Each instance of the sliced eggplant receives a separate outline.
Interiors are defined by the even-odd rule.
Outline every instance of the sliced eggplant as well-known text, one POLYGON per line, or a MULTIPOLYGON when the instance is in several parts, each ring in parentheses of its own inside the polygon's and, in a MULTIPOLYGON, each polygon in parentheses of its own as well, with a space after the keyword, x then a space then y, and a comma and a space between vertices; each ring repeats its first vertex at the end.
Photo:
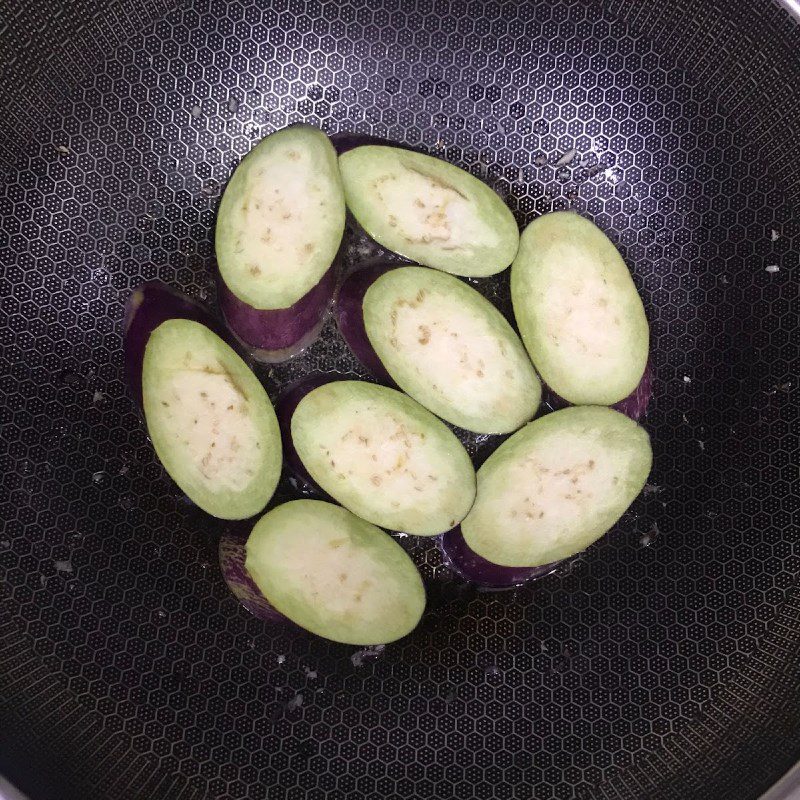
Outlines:
POLYGON ((479 556, 467 546, 459 526, 443 534, 439 542, 445 563, 464 579, 485 589, 501 590, 518 586, 551 573, 558 567, 557 563, 534 567, 506 567, 495 564, 479 556))
POLYGON ((338 381, 314 389, 299 402, 291 421, 291 431, 294 447, 310 475, 324 491, 358 516, 382 527, 418 535, 436 535, 456 525, 469 511, 475 495, 475 473, 468 455, 454 434, 436 417, 413 400, 395 390, 359 381, 338 381))
POLYGON ((454 425, 477 433, 496 434, 513 432, 534 416, 541 400, 541 386, 521 341, 501 313, 483 296, 456 277, 422 267, 398 267, 378 277, 366 291, 363 303, 364 325, 369 341, 384 367, 399 387, 431 411, 454 425))
POLYGON ((208 327, 194 320, 171 318, 161 323, 151 333, 146 343, 141 374, 141 385, 144 415, 152 443, 166 471, 191 500, 208 513, 224 519, 244 519, 262 510, 275 490, 281 467, 280 435, 274 410, 262 386, 236 352, 208 327))
POLYGON ((257 350, 256 355, 265 360, 278 360, 315 336, 332 298, 336 279, 332 266, 343 237, 345 218, 345 203, 335 150, 323 132, 307 125, 296 125, 267 136, 240 163, 227 186, 220 203, 215 242, 221 287, 221 302, 226 321, 241 340, 257 350))
POLYGON ((648 435, 641 427, 622 414, 607 407, 589 406, 563 409, 539 418, 512 436, 493 453, 478 471, 478 489, 475 504, 461 526, 465 542, 478 555, 496 564, 512 567, 532 567, 557 562, 586 548, 614 525, 642 490, 651 468, 652 454, 648 435))
POLYGON ((285 463, 294 481, 295 488, 306 494, 313 494, 328 499, 327 495, 311 476, 306 469, 295 448, 291 433, 291 421, 298 404, 309 393, 315 389, 327 383, 342 379, 337 375, 330 375, 322 373, 312 373, 301 378, 287 387, 281 394, 276 403, 276 412, 281 433, 282 444, 285 463))
POLYGON ((246 543, 253 526, 252 521, 243 522, 239 521, 230 525, 220 538, 218 552, 221 571, 227 586, 242 606, 253 615, 266 622, 272 623, 287 622, 287 618, 275 609, 263 595, 250 576, 245 566, 246 556, 246 543))
POLYGON ((385 644, 405 636, 417 626, 425 607, 425 592, 419 572, 405 551, 386 533, 342 508, 325 502, 305 499, 289 502, 270 511, 255 524, 246 546, 246 570, 270 605, 298 625, 315 634, 340 643, 359 645, 385 644))
POLYGON ((162 323, 170 319, 184 319, 199 322, 222 338, 227 338, 227 333, 222 325, 211 314, 208 309, 193 298, 158 280, 153 280, 138 285, 131 293, 126 302, 123 331, 124 358, 126 379, 130 390, 141 409, 142 403, 142 367, 146 345, 153 331, 162 323))
MULTIPOLYGON (((651 362, 648 360, 645 370, 637 386, 632 393, 622 400, 613 404, 612 408, 624 414, 633 420, 638 421, 646 415, 652 396, 652 385, 653 379, 651 362)), ((567 407, 571 405, 546 385, 543 388, 543 401, 550 409, 555 410, 567 407)))
POLYGON ((343 281, 337 297, 335 314, 340 333, 354 354, 371 375, 384 384, 394 386, 394 382, 376 353, 367 336, 364 323, 363 304, 364 295, 375 280, 389 270, 397 268, 397 264, 378 262, 360 268, 354 271, 343 281))
POLYGON ((335 292, 337 276, 335 267, 331 266, 315 286, 289 308, 261 310, 249 305, 238 298, 219 277, 218 282, 218 296, 220 307, 226 323, 240 344, 250 350, 254 359, 266 363, 274 363, 286 360, 310 345, 319 335, 335 292))
POLYGON ((568 402, 578 405, 611 405, 622 400, 634 391, 643 376, 648 356, 649 329, 642 302, 623 259, 606 235, 591 222, 572 212, 555 212, 538 218, 525 229, 511 272, 511 288, 514 311, 522 339, 540 376, 549 387, 568 402))
POLYGON ((492 189, 468 172, 437 158, 398 147, 366 145, 350 149, 338 158, 348 207, 357 222, 378 244, 415 262, 458 275, 481 277, 499 273, 510 264, 516 254, 519 242, 519 232, 513 216, 502 200, 492 189))

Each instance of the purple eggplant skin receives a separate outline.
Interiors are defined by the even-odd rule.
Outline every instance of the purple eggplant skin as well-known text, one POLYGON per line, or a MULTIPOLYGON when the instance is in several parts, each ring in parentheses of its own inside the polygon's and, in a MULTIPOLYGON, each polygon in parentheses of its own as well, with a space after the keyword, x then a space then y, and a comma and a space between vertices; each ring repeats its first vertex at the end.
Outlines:
POLYGON ((231 340, 224 328, 205 306, 189 296, 158 280, 152 280, 140 284, 133 289, 126 303, 124 318, 124 355, 126 380, 138 406, 142 409, 142 371, 145 349, 150 336, 162 323, 170 319, 186 319, 201 323, 230 344, 231 340))
POLYGON ((648 359, 641 379, 635 390, 626 398, 613 405, 613 408, 619 411, 635 421, 638 421, 645 416, 652 397, 653 372, 650 360, 648 359))
POLYGON ((254 359, 261 362, 274 363, 287 360, 298 353, 313 342, 319 334, 335 294, 337 279, 337 269, 335 261, 315 286, 289 308, 263 310, 255 308, 241 300, 231 292, 218 273, 217 278, 219 304, 227 326, 241 344, 250 350, 254 359))
POLYGON ((393 147, 410 150, 413 150, 410 146, 383 138, 354 132, 348 132, 344 131, 331 135, 329 138, 338 155, 341 155, 360 146, 371 145, 377 145, 393 147))
POLYGON ((461 532, 460 525, 441 535, 439 543, 446 565, 466 580, 483 588, 498 590, 516 587, 536 578, 542 577, 553 572, 561 562, 533 567, 506 567, 495 564, 474 553, 466 543, 461 532))
MULTIPOLYGON (((652 395, 653 372, 649 358, 640 382, 631 394, 611 407, 637 422, 646 415, 652 395)), ((568 407, 569 403, 556 393, 547 385, 543 385, 543 402, 553 411, 568 407)))
POLYGON ((357 269, 350 274, 341 285, 335 307, 335 314, 340 333, 358 360, 376 380, 390 387, 396 387, 395 383, 385 368, 371 344, 365 329, 363 314, 363 299, 368 289, 380 276, 402 264, 382 262, 378 261, 357 269))
POLYGON ((221 572, 227 586, 242 606, 254 616, 266 622, 291 624, 287 618, 273 607, 263 596, 245 568, 246 550, 246 543, 253 524, 253 519, 230 524, 220 538, 218 551, 221 572))
POLYGON ((279 397, 276 404, 276 411, 281 435, 284 459, 287 468, 300 484, 299 488, 302 493, 307 493, 323 499, 330 499, 326 492, 320 487, 307 471, 294 446, 291 434, 291 420, 294 412, 302 399, 313 390, 323 385, 342 378, 341 376, 322 373, 312 373, 301 378, 288 386, 279 397))

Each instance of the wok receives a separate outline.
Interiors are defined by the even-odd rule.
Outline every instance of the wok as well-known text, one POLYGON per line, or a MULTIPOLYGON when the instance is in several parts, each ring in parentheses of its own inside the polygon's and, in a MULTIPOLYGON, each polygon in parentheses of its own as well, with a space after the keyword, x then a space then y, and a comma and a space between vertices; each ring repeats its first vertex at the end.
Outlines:
MULTIPOLYGON (((0 169, 1 351, 0 771, 32 799, 363 798, 683 800, 755 798, 778 779, 800 755, 800 557, 797 522, 798 263, 800 259, 800 28, 793 3, 631 0, 535 2, 243 0, 45 0, 5 5, 0 26, 0 169), (552 209, 574 208, 608 231, 629 264, 651 320, 655 396, 647 419, 656 461, 646 492, 614 530, 569 566, 513 592, 483 593, 452 575, 434 542, 404 539, 426 582, 430 609, 416 633, 380 651, 349 648, 263 624, 235 602, 220 576, 215 548, 223 526, 190 506, 159 467, 122 378, 121 325, 125 296, 142 279, 160 278, 213 304, 214 210, 233 167, 261 136, 295 121, 390 138, 444 157, 484 178, 504 196, 521 225, 552 209)), ((319 341, 291 362, 258 369, 271 394, 312 369, 363 375, 329 321, 319 341)), ((509 313, 507 273, 479 286, 509 313)), ((362 241, 346 254, 350 263, 375 255, 362 241)), ((491 444, 470 438, 472 453, 491 444)))

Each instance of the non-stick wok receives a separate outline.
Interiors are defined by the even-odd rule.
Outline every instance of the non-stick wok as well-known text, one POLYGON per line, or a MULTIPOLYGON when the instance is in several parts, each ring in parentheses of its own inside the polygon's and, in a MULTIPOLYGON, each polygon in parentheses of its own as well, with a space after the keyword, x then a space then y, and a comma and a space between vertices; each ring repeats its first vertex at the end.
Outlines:
MULTIPOLYGON (((0 466, 0 772, 34 800, 187 800, 191 798, 417 798, 667 800, 755 798, 778 779, 800 755, 800 552, 798 541, 798 268, 800 261, 800 29, 792 0, 633 0, 534 2, 241 0, 22 0, 0 7, 0 308, 0 466), (295 121, 384 137, 444 157, 486 179, 506 199, 521 225, 552 209, 575 208, 610 234, 629 264, 651 320, 654 399, 645 422, 654 443, 656 465, 644 494, 613 532, 568 566, 515 592, 481 592, 450 572, 434 541, 403 540, 427 581, 429 612, 415 634, 382 650, 349 648, 262 623, 237 604, 219 574, 216 546, 223 526, 188 503, 160 468, 122 378, 121 325, 125 296, 143 279, 159 278, 213 304, 215 208, 234 165, 263 135, 295 121)), ((294 360, 258 370, 271 394, 314 368, 364 375, 329 321, 320 340, 294 360)), ((481 287, 508 313, 507 273, 481 287)), ((346 255, 350 264, 375 255, 357 241, 346 255)))

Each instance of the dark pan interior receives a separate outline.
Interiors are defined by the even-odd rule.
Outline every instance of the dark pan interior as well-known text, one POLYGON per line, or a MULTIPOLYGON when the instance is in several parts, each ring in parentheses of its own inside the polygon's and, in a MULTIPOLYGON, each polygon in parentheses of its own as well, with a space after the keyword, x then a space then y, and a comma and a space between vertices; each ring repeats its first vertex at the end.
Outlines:
MULTIPOLYGON (((800 29, 777 3, 671 2, 313 2, 77 2, 10 5, 0 36, 0 166, 0 350, 0 467, 0 768, 36 799, 417 798, 673 800, 754 798, 800 754, 800 611, 797 501, 800 29), (480 593, 459 581, 443 566, 435 543, 403 539, 427 580, 431 608, 416 633, 376 654, 266 627, 229 597, 215 561, 220 526, 189 505, 161 471, 122 381, 121 324, 124 299, 133 285, 155 276, 212 302, 213 228, 217 200, 233 166, 263 134, 299 120, 394 138, 465 166, 500 190, 522 224, 550 209, 576 208, 608 231, 629 262, 652 323, 655 399, 646 422, 655 446, 655 468, 645 494, 612 533, 565 569, 516 592, 480 593)), ((320 340, 296 360, 258 372, 272 392, 312 367, 362 374, 329 322, 320 340)), ((478 286, 508 310, 507 273, 478 286)), ((373 255, 363 242, 353 243, 350 263, 373 255)))

